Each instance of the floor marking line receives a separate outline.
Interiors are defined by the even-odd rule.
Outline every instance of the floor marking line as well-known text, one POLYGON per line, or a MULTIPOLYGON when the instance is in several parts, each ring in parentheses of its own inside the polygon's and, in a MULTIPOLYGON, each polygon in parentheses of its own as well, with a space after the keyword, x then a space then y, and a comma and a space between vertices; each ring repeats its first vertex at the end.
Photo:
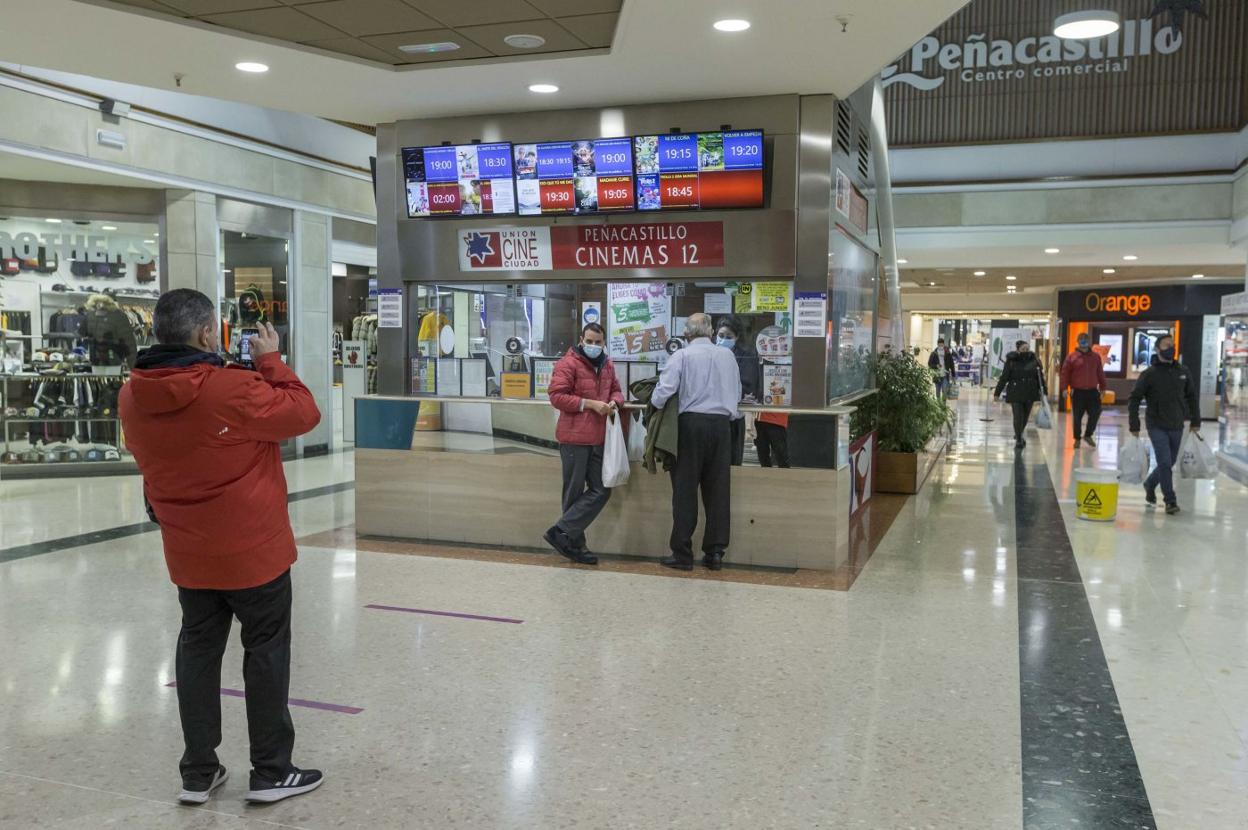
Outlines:
POLYGON ((485 621, 513 624, 523 624, 523 620, 518 619, 433 610, 410 608, 377 604, 368 604, 363 607, 370 609, 401 612, 472 620, 485 621))
MULTIPOLYGON (((363 712, 364 708, 316 701, 297 698, 288 698, 288 705, 352 715, 363 712)), ((222 696, 245 698, 245 691, 223 687, 218 690, 222 696)), ((173 681, 165 684, 166 688, 177 688, 177 682, 173 681)))

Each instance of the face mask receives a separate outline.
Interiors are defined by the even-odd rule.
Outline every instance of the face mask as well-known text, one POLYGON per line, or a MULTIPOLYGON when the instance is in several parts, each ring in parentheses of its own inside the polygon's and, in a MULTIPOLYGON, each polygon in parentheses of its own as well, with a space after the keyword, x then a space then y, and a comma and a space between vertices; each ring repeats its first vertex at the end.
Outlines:
POLYGON ((1175 349, 1172 345, 1172 347, 1161 349, 1158 353, 1162 360, 1169 361, 1173 361, 1175 354, 1175 349))
POLYGON ((1090 344, 1088 341, 1084 341, 1080 340, 1078 344, 1078 349, 1081 351, 1086 352, 1090 350, 1090 344))
POLYGON ((730 349, 734 347, 736 342, 736 338, 728 338, 720 336, 717 340, 717 344, 730 349))
POLYGON ((592 360, 597 360, 601 355, 603 351, 603 347, 599 345, 582 344, 582 349, 586 357, 592 360))

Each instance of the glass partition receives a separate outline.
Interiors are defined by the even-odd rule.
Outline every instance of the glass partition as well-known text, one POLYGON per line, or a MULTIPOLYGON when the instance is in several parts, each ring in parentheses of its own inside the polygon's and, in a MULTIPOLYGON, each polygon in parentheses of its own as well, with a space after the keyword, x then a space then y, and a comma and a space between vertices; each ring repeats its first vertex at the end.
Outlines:
POLYGON ((272 324, 279 333, 281 354, 284 360, 289 360, 290 324, 288 297, 289 243, 286 239, 232 231, 221 231, 221 258, 223 274, 222 310, 222 348, 233 354, 238 354, 242 331, 266 323, 272 324))
POLYGON ((875 254, 859 244, 835 227, 831 233, 828 283, 829 307, 826 365, 828 401, 832 403, 869 387, 869 358, 873 350, 874 334, 874 313, 877 282, 877 267, 875 254))

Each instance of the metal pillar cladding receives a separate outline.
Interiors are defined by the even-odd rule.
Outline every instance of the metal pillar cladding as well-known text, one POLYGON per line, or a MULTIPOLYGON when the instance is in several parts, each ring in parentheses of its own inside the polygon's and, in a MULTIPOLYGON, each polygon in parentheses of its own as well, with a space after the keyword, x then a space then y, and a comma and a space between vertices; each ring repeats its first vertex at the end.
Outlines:
MULTIPOLYGON (((400 191, 400 172, 397 124, 378 125, 377 132, 376 198, 377 204, 377 276, 379 289, 405 289, 401 256, 397 231, 398 211, 405 198, 400 191)), ((377 332, 377 393, 385 395, 402 395, 406 393, 407 346, 404 328, 379 328, 377 332)))
MULTIPOLYGON (((829 235, 834 187, 833 159, 836 98, 830 95, 802 96, 800 100, 798 160, 795 294, 801 292, 829 292, 829 235)), ((793 406, 805 408, 824 407, 827 403, 827 344, 825 338, 793 338, 793 406)))
POLYGON ((878 76, 874 82, 869 126, 872 144, 878 232, 880 245, 881 269, 885 283, 878 287, 877 317, 886 306, 891 317, 888 331, 877 331, 877 344, 886 337, 896 351, 905 348, 903 319, 893 206, 885 103, 881 81, 878 76))

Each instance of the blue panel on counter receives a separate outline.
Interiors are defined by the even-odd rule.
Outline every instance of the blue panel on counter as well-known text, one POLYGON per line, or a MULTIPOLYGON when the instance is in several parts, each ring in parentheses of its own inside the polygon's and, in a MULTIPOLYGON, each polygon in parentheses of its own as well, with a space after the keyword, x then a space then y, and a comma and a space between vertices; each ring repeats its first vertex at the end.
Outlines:
POLYGON ((420 410, 420 400, 393 400, 357 398, 355 422, 357 449, 389 449, 410 450, 415 426, 420 410))

